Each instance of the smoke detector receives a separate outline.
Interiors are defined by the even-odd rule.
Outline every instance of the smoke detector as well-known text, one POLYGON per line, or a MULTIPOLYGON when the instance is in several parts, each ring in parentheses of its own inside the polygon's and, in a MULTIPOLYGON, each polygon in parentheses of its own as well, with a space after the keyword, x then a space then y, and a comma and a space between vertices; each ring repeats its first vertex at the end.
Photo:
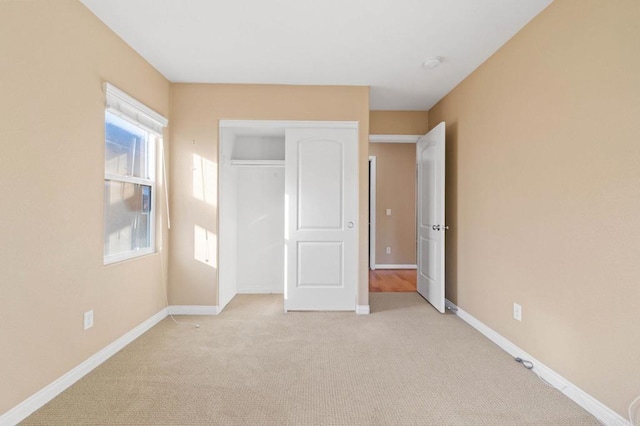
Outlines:
POLYGON ((428 58, 422 65, 424 69, 434 69, 438 67, 441 63, 442 61, 442 57, 438 56, 428 58))

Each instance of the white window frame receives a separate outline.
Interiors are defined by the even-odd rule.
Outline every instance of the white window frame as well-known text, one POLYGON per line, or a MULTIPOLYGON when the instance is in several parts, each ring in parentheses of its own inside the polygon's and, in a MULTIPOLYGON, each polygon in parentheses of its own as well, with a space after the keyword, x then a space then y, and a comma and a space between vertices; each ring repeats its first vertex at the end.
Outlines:
MULTIPOLYGON (((150 247, 109 255, 104 254, 104 265, 115 263, 151 254, 156 252, 156 206, 157 154, 158 144, 162 144, 163 130, 168 124, 167 119, 109 83, 105 83, 106 103, 106 111, 126 120, 145 131, 149 133, 148 148, 149 165, 151 173, 149 179, 106 173, 106 161, 104 180, 151 186, 150 225, 150 247)), ((106 226, 106 218, 103 218, 103 227, 106 226)))

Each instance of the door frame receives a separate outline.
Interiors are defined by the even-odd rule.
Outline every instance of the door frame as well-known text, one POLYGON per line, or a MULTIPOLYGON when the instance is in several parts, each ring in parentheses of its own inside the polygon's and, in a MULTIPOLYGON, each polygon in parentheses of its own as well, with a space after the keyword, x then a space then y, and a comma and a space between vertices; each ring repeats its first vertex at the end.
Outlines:
POLYGON ((377 160, 376 156, 369 156, 368 165, 369 163, 369 270, 376 270, 376 196, 377 186, 376 182, 377 164, 377 160))
MULTIPOLYGON (((218 163, 222 160, 222 130, 228 128, 330 128, 339 129, 343 128, 354 129, 360 134, 359 121, 318 121, 296 120, 246 120, 222 119, 218 121, 218 142, 217 151, 218 163)), ((216 224, 217 228, 216 255, 216 283, 216 295, 218 307, 217 312, 219 313, 225 308, 220 303, 220 293, 223 285, 227 288, 231 288, 234 295, 230 300, 237 294, 237 290, 234 291, 232 284, 221 282, 220 277, 220 270, 222 266, 220 262, 221 241, 220 234, 221 230, 220 221, 221 216, 220 211, 221 168, 219 163, 217 169, 217 201, 216 224)), ((360 275, 360 268, 356 265, 356 313, 360 307, 357 303, 360 293, 359 289, 360 275)), ((358 235, 356 247, 356 258, 358 259, 360 255, 360 239, 358 235)), ((356 172, 356 186, 359 192, 360 185, 359 178, 360 173, 356 172)), ((360 212, 357 211, 355 220, 359 220, 360 212)), ((360 199, 359 194, 357 204, 359 211, 360 199)), ((357 163, 360 165, 359 156, 357 163)), ((359 146, 359 135, 357 142, 359 146)))

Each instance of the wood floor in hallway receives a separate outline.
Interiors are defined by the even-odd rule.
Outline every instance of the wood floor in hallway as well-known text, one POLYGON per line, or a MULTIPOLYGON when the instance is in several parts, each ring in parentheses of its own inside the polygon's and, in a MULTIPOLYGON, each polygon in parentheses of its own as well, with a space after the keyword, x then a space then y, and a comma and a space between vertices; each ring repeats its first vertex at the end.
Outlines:
POLYGON ((378 269, 369 271, 369 292, 416 292, 416 269, 406 270, 392 270, 378 269))

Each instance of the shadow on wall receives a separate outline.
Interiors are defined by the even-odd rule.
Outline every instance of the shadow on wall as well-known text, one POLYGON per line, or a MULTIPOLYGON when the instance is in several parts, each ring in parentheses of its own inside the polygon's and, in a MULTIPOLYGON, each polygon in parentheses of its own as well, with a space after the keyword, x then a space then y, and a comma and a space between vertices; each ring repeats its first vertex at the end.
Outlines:
POLYGON ((445 250, 446 259, 445 272, 445 297, 455 304, 458 304, 457 267, 458 261, 457 257, 458 247, 458 208, 457 204, 458 194, 458 146, 457 121, 446 125, 446 155, 445 222, 451 229, 446 233, 445 250))

